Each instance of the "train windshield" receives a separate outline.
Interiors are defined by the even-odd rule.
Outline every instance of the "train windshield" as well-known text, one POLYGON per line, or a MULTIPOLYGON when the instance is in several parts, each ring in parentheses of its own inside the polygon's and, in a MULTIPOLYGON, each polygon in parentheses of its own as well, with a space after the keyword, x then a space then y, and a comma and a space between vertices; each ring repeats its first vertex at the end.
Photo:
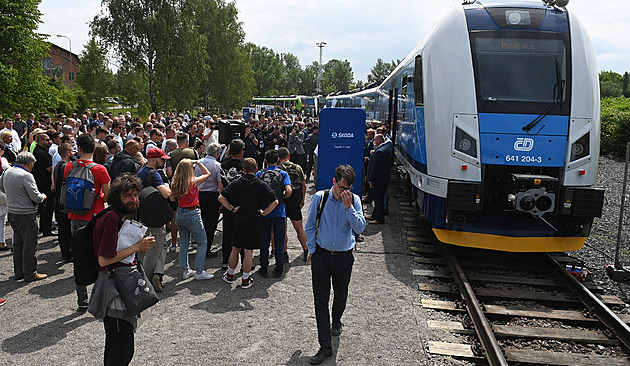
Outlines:
POLYGON ((525 102, 544 103, 563 102, 566 96, 565 92, 558 98, 556 87, 559 83, 558 76, 565 81, 567 77, 567 51, 563 40, 559 39, 519 38, 497 38, 477 37, 474 43, 476 55, 476 76, 481 99, 487 102, 525 102))

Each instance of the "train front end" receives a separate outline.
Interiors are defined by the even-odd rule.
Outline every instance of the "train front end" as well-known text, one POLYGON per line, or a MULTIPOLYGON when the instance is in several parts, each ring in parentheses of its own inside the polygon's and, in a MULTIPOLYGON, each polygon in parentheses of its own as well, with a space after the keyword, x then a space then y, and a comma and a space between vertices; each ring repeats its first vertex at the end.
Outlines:
POLYGON ((599 91, 595 54, 590 40, 580 22, 567 10, 542 1, 519 1, 516 5, 492 0, 481 0, 463 7, 471 56, 476 110, 453 111, 447 118, 452 119, 450 159, 460 163, 448 164, 448 168, 462 171, 439 172, 440 166, 428 170, 449 178, 443 210, 433 211, 434 231, 440 241, 459 245, 506 251, 526 252, 575 250, 581 248, 590 232, 593 218, 601 216, 604 190, 595 188, 599 153, 600 122, 599 91), (468 167, 479 173, 475 179, 465 179, 468 167))

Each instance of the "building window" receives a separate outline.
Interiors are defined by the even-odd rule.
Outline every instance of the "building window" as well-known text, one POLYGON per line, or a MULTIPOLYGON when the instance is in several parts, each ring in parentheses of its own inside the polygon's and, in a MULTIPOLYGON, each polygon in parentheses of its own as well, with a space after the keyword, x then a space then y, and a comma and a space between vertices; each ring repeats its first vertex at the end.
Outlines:
POLYGON ((70 81, 74 81, 74 72, 70 72, 69 75, 69 79, 70 81))
POLYGON ((60 64, 55 67, 56 72, 56 76, 57 78, 61 78, 63 75, 63 66, 60 64))
POLYGON ((54 68, 52 59, 51 57, 47 57, 42 59, 42 66, 44 70, 43 73, 44 75, 51 76, 53 75, 53 68, 54 68))

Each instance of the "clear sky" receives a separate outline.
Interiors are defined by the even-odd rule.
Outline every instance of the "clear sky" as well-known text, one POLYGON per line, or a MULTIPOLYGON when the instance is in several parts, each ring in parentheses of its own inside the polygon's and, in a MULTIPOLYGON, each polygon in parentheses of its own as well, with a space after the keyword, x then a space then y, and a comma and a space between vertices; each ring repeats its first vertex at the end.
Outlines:
MULTIPOLYGON (((350 61, 353 68, 355 80, 366 80, 371 68, 379 57, 386 61, 404 58, 451 6, 461 4, 462 0, 390 0, 386 1, 364 0, 312 0, 308 1, 286 0, 236 0, 240 20, 246 33, 246 41, 270 48, 279 53, 294 53, 300 60, 302 67, 319 60, 319 50, 315 44, 322 41, 328 43, 323 50, 323 63, 333 58, 350 61)), ((599 71, 611 70, 622 74, 630 69, 630 12, 627 1, 617 0, 598 1, 580 0, 571 0, 567 9, 576 13, 591 35, 597 53, 599 71)), ((101 10, 100 0, 43 0, 40 6, 43 16, 39 31, 53 36, 48 40, 66 49, 69 45, 68 39, 55 37, 58 33, 71 37, 73 53, 80 54, 89 38, 89 23, 101 10)))

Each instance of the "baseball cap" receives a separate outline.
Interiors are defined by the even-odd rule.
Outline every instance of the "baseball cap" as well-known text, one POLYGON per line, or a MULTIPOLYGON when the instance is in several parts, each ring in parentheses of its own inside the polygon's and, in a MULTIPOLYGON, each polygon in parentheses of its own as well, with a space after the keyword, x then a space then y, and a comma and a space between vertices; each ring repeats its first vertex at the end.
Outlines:
POLYGON ((147 154, 147 158, 156 158, 171 159, 171 157, 167 156, 162 149, 158 148, 152 148, 148 150, 147 154))

